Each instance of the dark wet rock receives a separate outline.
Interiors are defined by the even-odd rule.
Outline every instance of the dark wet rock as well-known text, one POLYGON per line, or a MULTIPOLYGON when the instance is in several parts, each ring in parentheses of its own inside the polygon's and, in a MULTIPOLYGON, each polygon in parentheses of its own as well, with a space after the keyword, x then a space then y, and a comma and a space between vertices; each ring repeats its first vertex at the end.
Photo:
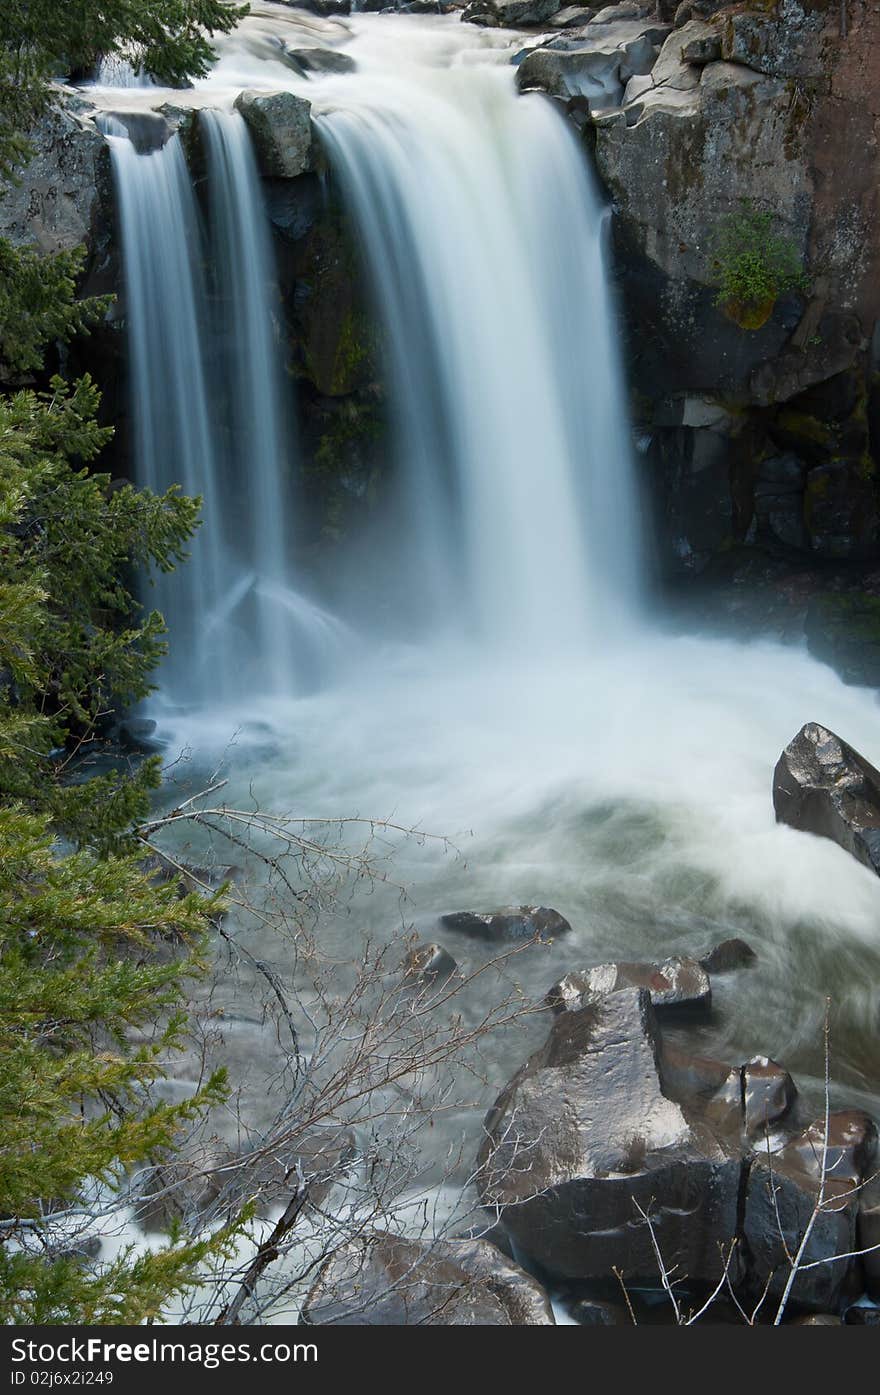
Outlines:
POLYGON ((551 908, 539 906, 520 906, 504 908, 487 912, 464 911, 446 914, 440 917, 440 922, 446 929, 491 942, 500 944, 536 938, 545 942, 572 930, 569 922, 558 912, 551 908))
POLYGON ((773 801, 777 820, 797 829, 831 839, 876 873, 880 874, 880 772, 833 732, 817 723, 807 723, 783 752, 775 769, 773 783, 773 801))
POLYGON ((442 946, 434 943, 417 946, 408 952, 404 960, 404 976, 408 979, 424 984, 432 984, 449 978, 457 969, 457 963, 451 954, 442 946))
POLYGON ((844 1323, 849 1326, 875 1326, 880 1327, 880 1308, 872 1307, 865 1305, 853 1305, 846 1310, 844 1317, 844 1323))
POLYGON ((269 92, 245 90, 235 99, 235 106, 249 126, 260 174, 272 177, 294 178, 314 169, 314 157, 310 102, 288 91, 269 92))
POLYGON ((797 1089, 791 1076, 782 1066, 765 1056, 755 1056, 742 1067, 744 1122, 747 1133, 763 1135, 771 1124, 778 1122, 788 1114, 797 1097, 797 1089))
POLYGON ((862 1260, 866 1290, 870 1298, 875 1301, 880 1301, 880 1176, 871 1175, 861 1190, 859 1198, 859 1211, 857 1227, 858 1249, 870 1252, 864 1254, 862 1260))
POLYGON ((696 1283, 711 1282, 720 1274, 718 1244, 735 1234, 740 1168, 702 1129, 692 1129, 679 1106, 663 1093, 657 1061, 658 1035, 648 991, 629 987, 593 1000, 578 1011, 563 1012, 556 1018, 547 1041, 512 1079, 487 1117, 478 1183, 484 1205, 501 1208, 501 1217, 519 1251, 561 1279, 613 1279, 613 1266, 620 1266, 634 1285, 657 1283, 657 1266, 649 1231, 637 1208, 649 1212, 664 1249, 696 1283))
POLYGON ((370 1233, 338 1250, 320 1271, 304 1305, 301 1321, 313 1324, 354 1325, 553 1325, 548 1299, 537 1282, 487 1242, 478 1240, 417 1241, 383 1233, 370 1233))
MULTIPOLYGON (((769 1274, 769 1298, 781 1296, 790 1270, 787 1254, 795 1254, 817 1207, 823 1153, 824 1121, 819 1121, 769 1157, 758 1150, 750 1169, 742 1235, 750 1257, 754 1284, 763 1286, 769 1274)), ((821 1262, 852 1253, 855 1248, 858 1187, 876 1155, 876 1127, 863 1111, 853 1110, 832 1114, 829 1122, 825 1203, 816 1214, 792 1293, 792 1304, 816 1312, 834 1311, 839 1307, 848 1279, 850 1266, 846 1261, 821 1262)))
POLYGON ((138 752, 150 752, 160 749, 161 743, 156 740, 157 724, 155 720, 143 718, 127 717, 120 721, 111 733, 111 739, 115 740, 123 749, 138 752))
POLYGON ((566 1305, 569 1315, 578 1325, 605 1327, 631 1325, 631 1319, 624 1306, 589 1298, 579 1298, 566 1305))
POLYGON ((348 55, 333 49, 321 48, 311 49, 286 49, 287 57, 306 75, 311 73, 328 74, 337 74, 353 72, 356 67, 354 60, 348 55))
POLYGON ((811 470, 806 483, 804 513, 810 548, 815 553, 826 558, 865 561, 874 559, 880 549, 880 507, 875 478, 863 460, 834 459, 811 470))
POLYGON ((755 951, 741 938, 731 938, 718 943, 699 960, 701 966, 710 974, 721 974, 751 965, 757 958, 755 951))
POLYGON ((557 1012, 577 1010, 593 995, 615 992, 623 988, 634 987, 648 989, 654 1010, 708 1009, 711 1005, 711 987, 708 973, 696 960, 686 957, 673 957, 659 964, 622 962, 605 964, 569 973, 549 990, 545 1001, 557 1012))
POLYGON ((804 626, 808 649, 817 659, 830 665, 848 683, 880 687, 880 597, 859 591, 839 593, 821 593, 810 600, 807 607, 804 626))
POLYGON ((561 9, 561 0, 473 0, 462 13, 462 19, 468 22, 482 23, 507 28, 543 24, 561 9), (483 20, 484 15, 489 18, 483 20))
POLYGON ((795 1326, 807 1326, 814 1327, 829 1326, 838 1327, 842 1325, 842 1319, 838 1316, 826 1313, 820 1313, 800 1317, 795 1319, 788 1325, 795 1326))
POLYGON ((664 1092, 680 1103, 714 1095, 725 1086, 734 1068, 728 1063, 706 1056, 693 1054, 669 1042, 662 1041, 659 1059, 664 1092))

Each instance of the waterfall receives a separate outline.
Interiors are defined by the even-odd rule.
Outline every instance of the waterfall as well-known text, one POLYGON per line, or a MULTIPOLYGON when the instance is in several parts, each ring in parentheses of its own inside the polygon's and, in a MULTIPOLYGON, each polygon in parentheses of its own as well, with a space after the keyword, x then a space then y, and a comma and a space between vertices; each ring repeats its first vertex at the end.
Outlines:
POLYGON ((139 482, 160 493, 173 484, 203 499, 202 521, 187 564, 157 583, 155 602, 169 622, 170 654, 160 673, 161 693, 173 704, 204 707, 288 694, 328 664, 341 643, 342 628, 326 611, 292 585, 294 542, 292 485, 296 456, 274 323, 276 292, 272 252, 257 173, 245 124, 237 113, 206 110, 199 117, 206 147, 210 228, 204 231, 179 137, 173 136, 160 148, 140 154, 132 140, 140 117, 106 117, 102 125, 111 145, 122 232, 136 462, 139 482))
POLYGON ((224 692, 228 676, 220 654, 212 656, 205 641, 204 613, 223 592, 228 576, 223 532, 222 489, 205 351, 207 323, 206 293, 201 272, 201 229, 186 161, 177 135, 147 154, 139 154, 120 121, 106 122, 118 199, 124 256, 125 311, 130 351, 130 389, 137 477, 140 484, 160 493, 177 484, 186 493, 203 497, 202 523, 191 550, 190 562, 155 582, 155 602, 169 625, 170 652, 160 675, 164 691, 177 701, 187 700, 200 691, 224 692))
POLYGON ((281 382, 281 356, 273 331, 270 298, 274 289, 272 254, 259 182, 246 125, 237 112, 204 111, 201 119, 207 147, 214 257, 219 299, 216 330, 222 364, 221 379, 230 385, 228 426, 230 441, 225 510, 234 509, 238 522, 236 537, 243 568, 250 565, 251 632, 263 671, 261 681, 269 691, 282 692, 292 673, 294 660, 288 611, 278 601, 288 581, 291 519, 291 450, 281 382))
POLYGON ((605 214, 578 139, 545 97, 516 95, 512 68, 495 66, 436 68, 405 63, 403 56, 393 72, 355 74, 333 88, 330 109, 318 118, 321 135, 359 229, 388 345, 392 405, 395 412, 403 544, 397 551, 399 589, 409 602, 417 591, 427 626, 473 636, 486 646, 566 650, 631 617, 638 586, 638 537, 625 403, 603 252, 605 214))

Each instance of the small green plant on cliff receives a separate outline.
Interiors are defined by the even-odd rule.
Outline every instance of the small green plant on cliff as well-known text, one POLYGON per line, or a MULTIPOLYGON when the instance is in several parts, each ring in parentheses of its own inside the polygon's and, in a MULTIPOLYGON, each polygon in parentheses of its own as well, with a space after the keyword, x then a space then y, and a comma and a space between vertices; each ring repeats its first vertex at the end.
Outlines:
POLYGON ((759 329, 768 319, 779 296, 793 290, 806 291, 808 280, 793 242, 776 230, 776 221, 772 213, 759 211, 745 200, 739 211, 724 218, 715 229, 711 249, 716 282, 719 288, 716 304, 744 329, 759 329))

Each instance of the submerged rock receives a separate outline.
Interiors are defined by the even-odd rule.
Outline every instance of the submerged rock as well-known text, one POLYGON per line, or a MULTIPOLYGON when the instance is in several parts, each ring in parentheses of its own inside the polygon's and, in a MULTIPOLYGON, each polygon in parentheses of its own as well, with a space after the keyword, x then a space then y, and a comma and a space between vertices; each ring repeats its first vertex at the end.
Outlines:
POLYGON ((447 979, 457 970, 457 963, 451 954, 441 945, 434 943, 415 946, 404 958, 404 976, 408 979, 425 984, 429 984, 447 979))
POLYGON ((445 914, 439 918, 444 928, 495 943, 503 943, 536 938, 545 942, 571 930, 570 924, 556 909, 540 906, 517 906, 485 912, 463 911, 445 914))
POLYGON ((375 1231, 339 1249, 321 1269, 303 1307, 301 1323, 341 1325, 554 1325, 548 1298, 537 1281, 484 1240, 419 1241, 375 1231))
POLYGON ((654 1010, 687 1009, 708 1009, 711 1004, 711 987, 708 974, 697 961, 687 957, 672 957, 659 964, 622 962, 603 964, 590 969, 574 971, 568 974, 548 991, 546 1002, 557 1012, 576 1010, 583 1006, 590 997, 598 994, 615 992, 627 987, 645 988, 649 993, 654 1010))
POLYGON ((831 839, 876 873, 880 874, 880 772, 838 736, 818 723, 807 723, 783 752, 774 771, 773 800, 777 820, 797 829, 831 839))
POLYGON ((270 92, 256 91, 244 91, 236 98, 235 106, 248 125, 252 138, 258 166, 262 175, 291 178, 314 169, 314 158, 310 102, 287 91, 270 92))
POLYGON ((750 1134, 763 1134, 772 1124, 787 1116, 797 1097, 797 1090, 790 1074, 780 1065, 766 1056, 755 1056, 742 1067, 742 1097, 745 1130, 750 1134))
POLYGON ((304 75, 311 73, 327 73, 336 74, 352 72, 356 67, 354 60, 348 55, 333 49, 320 48, 310 49, 286 49, 287 55, 290 61, 295 64, 304 75))
POLYGON ((716 945, 699 960, 701 966, 710 974, 724 973, 753 964, 757 957, 755 951, 741 938, 731 938, 716 945))

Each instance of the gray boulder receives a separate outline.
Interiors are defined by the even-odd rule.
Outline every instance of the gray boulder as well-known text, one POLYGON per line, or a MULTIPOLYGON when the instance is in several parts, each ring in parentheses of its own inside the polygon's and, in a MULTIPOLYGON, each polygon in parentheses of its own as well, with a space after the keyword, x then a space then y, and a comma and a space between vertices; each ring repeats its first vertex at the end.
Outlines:
POLYGON ((339 1249, 321 1269, 304 1304, 301 1323, 337 1325, 481 1325, 485 1326, 554 1325, 549 1301, 538 1283, 487 1241, 466 1239, 429 1242, 374 1231, 339 1249))
POLYGON ((555 1012, 578 1010, 595 994, 612 993, 627 987, 643 988, 648 990, 654 1010, 687 1009, 708 1009, 711 1004, 711 987, 708 973, 696 960, 686 957, 672 957, 659 964, 622 962, 604 964, 588 969, 570 972, 549 990, 546 1000, 555 1012))
POLYGON ((880 874, 880 772, 838 736, 818 723, 807 723, 783 752, 773 773, 773 801, 777 820, 797 829, 831 839, 876 873, 880 874))
POLYGON ((556 909, 540 906, 520 906, 503 908, 487 912, 463 911, 445 914, 439 918, 443 928, 494 943, 514 942, 536 938, 545 942, 571 930, 570 924, 556 909))
POLYGON ((354 60, 348 55, 333 49, 320 48, 310 49, 286 49, 287 57, 305 76, 311 73, 326 74, 336 74, 352 72, 356 67, 354 60))
POLYGON ((260 172, 266 176, 292 178, 310 171, 315 168, 310 102, 287 91, 271 92, 245 91, 236 98, 235 106, 246 122, 250 131, 260 172))

